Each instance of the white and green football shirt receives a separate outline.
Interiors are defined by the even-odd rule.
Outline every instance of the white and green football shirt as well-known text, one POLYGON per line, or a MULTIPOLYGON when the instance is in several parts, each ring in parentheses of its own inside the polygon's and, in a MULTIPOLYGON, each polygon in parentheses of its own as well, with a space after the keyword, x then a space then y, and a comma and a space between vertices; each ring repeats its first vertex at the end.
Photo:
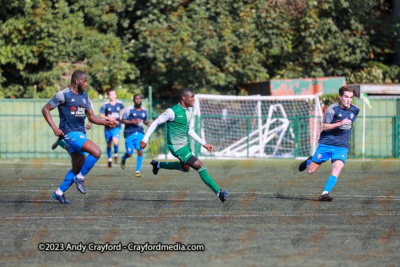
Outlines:
POLYGON ((200 144, 203 146, 207 143, 202 139, 194 132, 194 119, 193 108, 189 107, 188 108, 184 108, 178 104, 177 104, 171 108, 169 108, 163 113, 152 123, 143 139, 143 142, 147 143, 150 136, 157 126, 167 122, 167 145, 171 146, 175 152, 181 148, 189 145, 189 135, 200 144))

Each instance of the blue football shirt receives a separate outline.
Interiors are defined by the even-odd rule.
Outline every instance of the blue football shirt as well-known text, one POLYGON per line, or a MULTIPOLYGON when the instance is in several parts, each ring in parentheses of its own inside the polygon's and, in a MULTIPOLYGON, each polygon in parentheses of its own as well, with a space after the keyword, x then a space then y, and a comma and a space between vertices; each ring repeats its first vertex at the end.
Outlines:
POLYGON ((147 120, 147 110, 143 107, 142 106, 140 111, 138 110, 132 105, 125 109, 122 120, 123 119, 124 120, 141 119, 142 121, 139 125, 137 124, 127 124, 125 125, 124 134, 125 139, 135 132, 139 132, 144 133, 143 124, 144 121, 147 120))
POLYGON ((331 130, 327 131, 322 131, 320 136, 319 143, 322 144, 334 146, 341 147, 349 148, 349 139, 351 131, 353 127, 353 123, 355 120, 360 110, 358 107, 352 104, 350 106, 348 109, 342 109, 339 103, 335 103, 330 106, 326 111, 322 122, 331 124, 339 122, 346 118, 352 121, 351 123, 347 124, 331 130))
MULTIPOLYGON (((104 102, 101 108, 100 109, 100 113, 101 113, 108 117, 113 117, 117 119, 119 123, 116 127, 121 127, 120 116, 120 111, 125 108, 122 102, 123 101, 116 100, 116 104, 115 105, 111 105, 109 101, 104 102)), ((107 126, 105 126, 105 130, 111 130, 114 128, 107 126)))
POLYGON ((86 133, 85 125, 85 121, 86 111, 92 110, 92 104, 87 94, 83 93, 76 94, 71 91, 70 88, 67 88, 57 93, 49 102, 50 105, 55 108, 58 107, 60 122, 59 127, 63 132, 65 134, 76 131, 86 133))

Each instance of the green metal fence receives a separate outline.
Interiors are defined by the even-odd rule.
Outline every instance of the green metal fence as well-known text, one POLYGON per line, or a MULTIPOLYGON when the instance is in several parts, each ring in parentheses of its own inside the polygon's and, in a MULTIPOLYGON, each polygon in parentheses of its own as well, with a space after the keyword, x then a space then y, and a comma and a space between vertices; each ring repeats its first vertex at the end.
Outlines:
MULTIPOLYGON (((0 158, 7 159, 40 158, 69 158, 68 154, 62 149, 51 150, 51 145, 55 142, 56 138, 52 130, 43 117, 41 111, 42 108, 49 100, 20 99, 0 99, 0 158)), ((144 153, 149 156, 154 156, 160 153, 165 153, 165 126, 161 126, 152 137, 152 142, 144 153)), ((91 130, 87 132, 87 136, 102 149, 102 158, 106 157, 106 145, 103 126, 93 125, 91 130)), ((92 100, 95 115, 98 115, 100 107, 105 102, 102 100, 92 100)), ((53 109, 51 113, 54 122, 58 125, 59 121, 58 109, 53 109)), ((151 106, 148 99, 142 99, 143 106, 151 112, 151 106)), ((122 137, 119 147, 120 154, 125 153, 125 147, 124 140, 122 137)), ((126 108, 133 104, 132 100, 122 100, 126 108)), ((156 115, 149 115, 151 121, 156 115)))
MULTIPOLYGON (((69 158, 68 154, 62 149, 51 150, 51 146, 56 139, 52 130, 42 116, 41 109, 49 100, 17 99, 0 99, 0 158, 7 159, 40 158, 69 158)), ((397 113, 400 102, 396 100, 390 101, 382 100, 380 104, 374 101, 372 110, 366 109, 365 124, 365 131, 363 127, 363 113, 362 109, 354 125, 350 140, 349 158, 363 158, 363 140, 365 132, 365 143, 364 156, 368 158, 400 158, 400 117, 397 113), (392 115, 380 115, 388 113, 392 115)), ((290 118, 290 127, 294 132, 293 146, 294 156, 307 156, 313 152, 309 137, 309 122, 311 117, 301 116, 290 118)), ((167 150, 165 143, 165 136, 166 130, 165 124, 160 126, 152 136, 148 146, 145 151, 145 157, 155 157, 159 154, 166 154, 167 150)), ((106 157, 106 146, 103 126, 93 125, 92 130, 87 133, 88 137, 102 148, 102 158, 106 157)), ((247 127, 247 133, 250 133, 250 123, 255 117, 237 117, 233 118, 237 127, 247 127)), ((97 116, 103 100, 93 100, 94 111, 97 116)), ((58 112, 55 108, 51 113, 54 121, 58 125, 59 121, 58 112)), ((196 132, 201 135, 201 119, 196 119, 196 132)), ((124 138, 120 140, 120 154, 125 153, 124 138)), ((219 145, 217 141, 207 138, 207 141, 215 146, 219 145)), ((149 101, 143 98, 143 107, 150 107, 149 101)), ((195 145, 195 154, 200 155, 200 145, 195 145)), ((128 107, 132 104, 131 100, 124 100, 124 106, 128 107)), ((227 135, 232 130, 221 129, 221 134, 227 135)), ((154 114, 149 116, 152 121, 158 115, 154 114)), ((283 145, 290 146, 289 142, 283 145)))
MULTIPOLYGON (((363 130, 364 118, 362 113, 356 118, 349 142, 350 147, 348 157, 351 158, 360 158, 364 157, 371 158, 399 158, 400 154, 400 116, 365 116, 365 131, 363 130), (365 148, 363 153, 363 142, 365 148)), ((280 150, 276 157, 288 157, 283 153, 288 152, 294 157, 308 157, 314 153, 312 143, 312 134, 310 131, 310 123, 316 118, 313 116, 287 117, 290 122, 288 129, 280 145, 280 150), (291 137, 290 130, 294 131, 294 137, 291 137)), ((226 143, 231 144, 236 141, 247 138, 247 155, 249 155, 250 143, 252 137, 248 134, 252 131, 250 122, 258 119, 257 117, 243 116, 229 116, 224 118, 226 121, 232 120, 232 125, 226 128, 221 125, 221 129, 213 135, 206 136, 207 142, 213 144, 217 151, 223 149, 226 143), (241 134, 235 134, 235 128, 241 128, 241 134), (247 130, 242 128, 247 126, 247 130), (247 132, 247 135, 242 135, 247 132)), ((199 117, 196 121, 196 132, 201 133, 204 122, 208 117, 218 118, 222 121, 223 115, 207 115, 199 117)), ((207 153, 201 154, 200 146, 195 143, 195 151, 197 155, 206 156, 214 156, 207 153)), ((265 147, 264 152, 269 155, 272 153, 271 148, 265 147)), ((275 144, 279 138, 277 136, 270 144, 275 144)), ((316 120, 321 122, 321 117, 316 120)), ((262 117, 264 121, 268 117, 262 117)))

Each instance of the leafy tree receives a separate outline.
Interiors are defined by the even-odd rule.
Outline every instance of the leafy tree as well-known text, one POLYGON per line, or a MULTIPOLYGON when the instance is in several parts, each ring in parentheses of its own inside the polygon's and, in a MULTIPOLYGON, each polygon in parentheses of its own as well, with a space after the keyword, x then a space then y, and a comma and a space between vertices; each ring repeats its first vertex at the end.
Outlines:
POLYGON ((144 90, 150 84, 156 96, 172 96, 175 90, 185 86, 193 88, 196 92, 239 93, 240 84, 263 81, 275 78, 293 78, 335 76, 346 76, 349 82, 393 83, 399 81, 400 67, 391 64, 390 59, 394 52, 396 39, 395 30, 399 25, 399 17, 392 17, 391 0, 318 0, 314 1, 298 0, 226 0, 222 1, 196 0, 173 1, 169 0, 96 0, 90 1, 66 0, 55 1, 45 0, 0 0, 0 97, 32 97, 33 85, 37 85, 39 96, 46 98, 52 97, 56 91, 68 86, 72 72, 78 68, 88 72, 90 86, 94 91, 90 94, 96 97, 110 88, 126 90, 121 92, 127 96, 144 90))

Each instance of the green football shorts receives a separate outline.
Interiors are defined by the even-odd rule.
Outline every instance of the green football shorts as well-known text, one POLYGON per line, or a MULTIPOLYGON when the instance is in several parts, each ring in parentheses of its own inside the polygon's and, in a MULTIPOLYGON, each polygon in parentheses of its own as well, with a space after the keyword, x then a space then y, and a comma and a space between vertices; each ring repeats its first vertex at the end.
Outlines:
POLYGON ((191 149, 189 145, 181 148, 176 151, 174 150, 172 145, 167 145, 173 156, 174 156, 179 159, 180 162, 184 164, 186 164, 188 159, 193 155, 191 151, 191 149))

